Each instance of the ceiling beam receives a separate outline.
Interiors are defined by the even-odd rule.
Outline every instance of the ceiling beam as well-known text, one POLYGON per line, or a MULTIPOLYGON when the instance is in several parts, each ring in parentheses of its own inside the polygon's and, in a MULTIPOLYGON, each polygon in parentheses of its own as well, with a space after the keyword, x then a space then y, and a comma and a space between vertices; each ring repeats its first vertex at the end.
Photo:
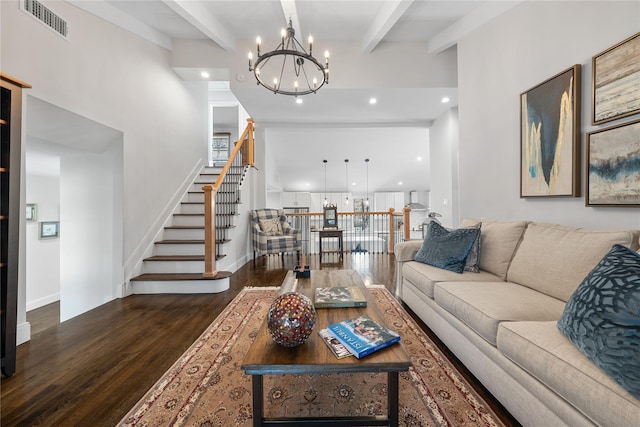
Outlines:
POLYGON ((210 13, 208 9, 199 2, 184 0, 162 0, 166 5, 188 22, 216 43, 222 48, 227 51, 235 51, 236 43, 236 39, 217 18, 210 13))
POLYGON ((377 46, 390 30, 404 14, 411 5, 414 0, 396 0, 392 1, 384 2, 382 7, 364 36, 362 46, 363 53, 371 53, 377 46))
POLYGON ((490 1, 486 2, 481 6, 469 13, 441 32, 435 35, 428 43, 428 54, 436 54, 441 52, 456 44, 458 40, 505 12, 511 9, 525 0, 514 0, 512 1, 490 1))
POLYGON ((290 19, 291 20, 293 27, 296 32, 297 37, 296 38, 300 39, 301 35, 303 34, 300 22, 298 18, 297 9, 295 4, 295 0, 280 0, 280 2, 283 12, 286 24, 288 25, 290 19))
POLYGON ((81 9, 96 16, 101 18, 110 23, 124 29, 168 50, 172 50, 172 39, 161 32, 154 29, 148 25, 134 18, 130 15, 111 5, 104 1, 91 1, 67 0, 68 2, 81 9))

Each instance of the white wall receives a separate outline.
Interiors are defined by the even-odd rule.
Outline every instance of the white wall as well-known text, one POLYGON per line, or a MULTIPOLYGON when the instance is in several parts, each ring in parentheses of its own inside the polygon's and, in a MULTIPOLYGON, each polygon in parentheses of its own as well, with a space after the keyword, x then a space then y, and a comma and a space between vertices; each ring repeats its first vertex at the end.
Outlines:
POLYGON ((597 229, 619 227, 640 228, 640 211, 636 208, 603 208, 585 207, 584 187, 580 198, 519 198, 520 135, 519 130, 519 97, 521 93, 575 64, 582 64, 582 168, 584 173, 584 134, 595 128, 590 125, 591 99, 591 57, 640 31, 640 1, 617 2, 611 1, 555 2, 524 2, 463 39, 458 44, 460 148, 460 217, 484 217, 498 219, 523 219, 573 225, 597 229))
POLYGON ((457 181, 458 167, 458 120, 457 109, 453 108, 436 120, 430 129, 430 161, 431 185, 429 206, 431 211, 435 211, 443 216, 439 219, 443 225, 450 227, 457 226, 460 221, 457 216, 458 194, 457 181))
MULTIPOLYGON (((151 229, 160 228, 169 209, 167 205, 184 179, 207 154, 207 83, 184 83, 169 67, 169 52, 87 13, 66 2, 44 1, 45 5, 69 22, 71 33, 69 42, 64 40, 19 9, 19 1, 1 1, 0 6, 0 60, 2 72, 32 84, 29 95, 122 132, 124 139, 121 166, 123 178, 124 197, 119 214, 109 226, 119 223, 123 226, 122 257, 117 263, 130 273, 151 244, 156 233, 151 229)), ((99 290, 91 304, 117 297, 117 291, 109 284, 109 290, 99 290)), ((19 294, 25 295, 25 277, 20 277, 19 294)), ((23 319, 25 307, 22 302, 17 318, 23 319)), ((121 274, 115 279, 122 284, 126 277, 121 274)), ((28 126, 29 116, 22 116, 28 126)), ((61 239, 61 252, 65 250, 61 239)), ((65 233, 64 223, 60 233, 65 233)))
POLYGON ((169 67, 169 52, 105 22, 65 2, 43 2, 68 21, 72 30, 70 42, 66 42, 19 9, 17 1, 2 1, 2 33, 1 56, 3 72, 17 77, 32 84, 29 94, 123 132, 124 136, 125 234, 124 249, 125 259, 131 255, 177 187, 200 159, 206 158, 207 124, 207 98, 206 83, 183 83, 169 67))
POLYGON ((78 151, 66 153, 61 157, 60 198, 60 271, 61 293, 60 320, 64 321, 107 302, 114 298, 114 278, 122 277, 122 228, 118 229, 116 219, 121 216, 121 193, 117 187, 119 180, 113 176, 121 151, 116 146, 104 153, 90 153, 78 151))
POLYGON ((26 222, 26 311, 32 310, 59 300, 60 296, 60 238, 39 239, 39 221, 60 221, 60 177, 52 175, 33 175, 27 174, 26 203, 37 203, 37 220, 26 222))

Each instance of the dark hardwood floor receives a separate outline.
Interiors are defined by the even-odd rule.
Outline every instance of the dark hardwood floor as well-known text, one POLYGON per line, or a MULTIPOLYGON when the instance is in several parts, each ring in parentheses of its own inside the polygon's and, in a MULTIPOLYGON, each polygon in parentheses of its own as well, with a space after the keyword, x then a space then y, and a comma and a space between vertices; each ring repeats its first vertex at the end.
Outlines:
MULTIPOLYGON (((2 377, 0 401, 1 405, 0 422, 2 426, 114 426, 195 340, 244 286, 279 286, 288 271, 297 263, 294 256, 271 256, 247 264, 233 274, 229 290, 219 294, 179 295, 135 295, 112 301, 68 321, 57 323, 55 317, 59 308, 54 304, 39 312, 38 331, 33 333, 31 341, 18 346, 16 374, 9 378, 2 377)), ((346 254, 342 262, 319 264, 318 256, 310 256, 307 262, 314 269, 356 269, 366 284, 383 284, 394 293, 395 268, 393 255, 355 253, 346 254)), ((459 363, 452 360, 507 425, 518 425, 516 421, 505 411, 459 363)), ((432 339, 437 340, 423 324, 422 326, 432 339)))

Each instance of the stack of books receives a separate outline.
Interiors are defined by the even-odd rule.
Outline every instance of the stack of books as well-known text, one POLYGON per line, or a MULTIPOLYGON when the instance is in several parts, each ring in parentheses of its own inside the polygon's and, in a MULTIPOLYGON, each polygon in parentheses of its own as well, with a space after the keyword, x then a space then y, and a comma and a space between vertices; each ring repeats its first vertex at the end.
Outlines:
POLYGON ((382 349, 400 341, 400 336, 395 332, 381 325, 373 320, 368 316, 364 314, 351 319, 346 320, 330 325, 325 329, 319 331, 320 335, 338 358, 346 357, 345 351, 354 356, 360 358, 382 349))
POLYGON ((349 286, 347 287, 326 287, 316 288, 315 295, 315 302, 314 304, 316 308, 351 307, 365 307, 367 303, 366 297, 360 287, 356 286, 349 286))

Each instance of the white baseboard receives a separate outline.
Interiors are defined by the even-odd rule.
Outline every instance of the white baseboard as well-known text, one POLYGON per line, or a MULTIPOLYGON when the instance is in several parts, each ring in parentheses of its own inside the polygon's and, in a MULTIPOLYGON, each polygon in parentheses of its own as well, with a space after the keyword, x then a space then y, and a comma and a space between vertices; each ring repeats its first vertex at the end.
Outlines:
POLYGON ((26 306, 26 310, 27 312, 44 306, 55 302, 60 300, 60 296, 59 292, 53 294, 31 301, 27 301, 26 306))
POLYGON ((30 341, 31 335, 31 326, 29 322, 25 322, 17 326, 16 337, 16 345, 19 345, 24 343, 30 341))

